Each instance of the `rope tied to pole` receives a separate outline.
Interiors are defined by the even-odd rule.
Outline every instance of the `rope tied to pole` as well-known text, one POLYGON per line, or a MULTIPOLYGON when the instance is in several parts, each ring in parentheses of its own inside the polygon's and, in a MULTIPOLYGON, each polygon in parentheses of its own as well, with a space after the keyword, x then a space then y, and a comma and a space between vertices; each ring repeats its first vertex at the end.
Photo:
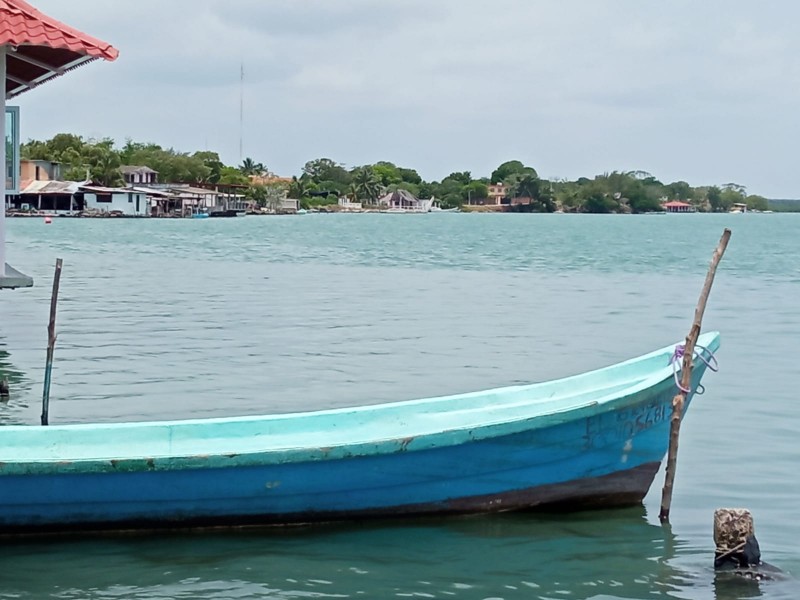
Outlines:
MULTIPOLYGON (((675 349, 670 359, 670 363, 673 368, 673 375, 675 383, 678 389, 685 394, 689 394, 692 392, 691 388, 682 384, 680 379, 679 370, 685 354, 685 344, 678 344, 675 349)), ((714 353, 706 347, 696 344, 693 350, 693 356, 705 364, 707 368, 714 372, 719 371, 719 363, 714 353)), ((704 388, 700 383, 694 393, 700 395, 704 392, 704 388)))

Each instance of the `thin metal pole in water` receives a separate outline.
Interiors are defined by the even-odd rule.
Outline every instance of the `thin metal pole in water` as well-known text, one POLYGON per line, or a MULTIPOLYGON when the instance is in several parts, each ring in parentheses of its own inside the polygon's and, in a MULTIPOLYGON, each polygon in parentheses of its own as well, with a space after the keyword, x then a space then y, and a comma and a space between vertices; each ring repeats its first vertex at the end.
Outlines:
POLYGON ((52 365, 56 337, 55 326, 60 279, 62 270, 62 259, 58 258, 56 263, 51 300, 50 315, 48 329, 48 343, 45 372, 41 421, 42 426, 48 425, 49 411, 49 401, 52 365))
MULTIPOLYGON (((6 196, 5 185, 6 187, 6 177, 4 174, 0 179, 0 278, 5 277, 5 228, 6 196)), ((2 120, 0 120, 0 139, 6 140, 5 123, 5 115, 6 99, 5 94, 0 96, 0 108, 2 108, 2 120)), ((6 80, 6 45, 0 48, 0 76, 2 76, 2 80, 6 80)), ((6 145, 4 140, 0 147, 0 164, 5 171, 6 159, 6 145)))
POLYGON ((673 398, 673 411, 671 419, 668 457, 659 518, 662 523, 668 522, 669 518, 676 467, 679 437, 682 416, 687 395, 683 390, 690 389, 695 346, 701 330, 703 316, 718 265, 727 247, 731 234, 731 230, 726 228, 713 255, 702 291, 696 309, 693 323, 685 343, 682 367, 681 392, 673 398))

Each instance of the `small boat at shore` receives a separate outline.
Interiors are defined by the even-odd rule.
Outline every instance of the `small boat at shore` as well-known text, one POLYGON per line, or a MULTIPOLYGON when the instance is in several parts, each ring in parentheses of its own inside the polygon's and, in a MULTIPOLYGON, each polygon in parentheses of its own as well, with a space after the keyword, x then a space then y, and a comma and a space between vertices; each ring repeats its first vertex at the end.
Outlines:
POLYGON ((243 217, 247 214, 245 209, 217 209, 215 210, 211 210, 208 214, 209 217, 214 218, 222 218, 243 217))
MULTIPOLYGON (((634 505, 642 502, 667 451, 672 400, 681 366, 675 359, 680 347, 671 346, 612 366, 559 380, 411 401, 291 414, 158 422, 0 427, 0 534, 202 526, 280 524, 426 514, 497 512, 548 506, 562 509, 634 505)), ((701 335, 693 362, 691 390, 696 390, 719 345, 719 333, 701 335)))

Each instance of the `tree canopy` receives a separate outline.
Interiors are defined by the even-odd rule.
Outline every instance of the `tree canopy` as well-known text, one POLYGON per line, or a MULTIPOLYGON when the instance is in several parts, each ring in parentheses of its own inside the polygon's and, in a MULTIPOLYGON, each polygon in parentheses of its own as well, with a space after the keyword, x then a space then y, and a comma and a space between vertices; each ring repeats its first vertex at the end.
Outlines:
POLYGON ((520 160, 511 160, 503 163, 491 173, 490 183, 498 184, 505 183, 507 184, 512 177, 521 178, 526 175, 538 176, 537 172, 531 167, 525 166, 520 160))
POLYGON ((568 212, 637 213, 662 210, 662 203, 671 200, 689 201, 697 210, 728 211, 735 204, 746 204, 750 209, 767 210, 770 204, 763 196, 748 194, 745 186, 735 183, 695 187, 682 180, 664 184, 651 174, 643 170, 614 171, 570 181, 541 179, 535 168, 519 160, 502 162, 488 177, 475 177, 469 170, 452 172, 440 181, 425 181, 416 170, 384 160, 352 168, 326 157, 309 160, 289 184, 276 187, 263 183, 272 176, 265 164, 249 156, 236 165, 226 165, 215 151, 185 152, 155 144, 127 139, 119 148, 111 138, 89 139, 70 133, 58 133, 48 140, 30 140, 21 146, 22 158, 61 162, 64 179, 96 182, 108 186, 123 184, 120 167, 124 165, 146 166, 159 172, 159 181, 173 183, 234 185, 249 186, 248 196, 258 203, 267 206, 275 203, 276 194, 287 193, 305 203, 331 203, 344 196, 372 205, 387 191, 405 190, 421 198, 435 198, 444 207, 489 203, 489 185, 503 184, 506 195, 501 201, 514 210, 550 212, 560 209, 568 212))

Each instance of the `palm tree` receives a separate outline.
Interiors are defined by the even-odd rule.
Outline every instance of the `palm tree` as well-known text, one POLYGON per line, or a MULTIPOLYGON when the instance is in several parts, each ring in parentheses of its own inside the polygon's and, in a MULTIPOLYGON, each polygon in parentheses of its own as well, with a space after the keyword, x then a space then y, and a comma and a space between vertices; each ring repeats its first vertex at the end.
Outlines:
POLYGON ((512 190, 515 197, 520 198, 525 198, 538 199, 540 187, 540 181, 537 175, 531 174, 525 174, 514 183, 512 190))
POLYGON ((98 184, 111 187, 121 184, 123 180, 120 170, 120 159, 116 152, 110 151, 100 153, 96 156, 94 164, 91 169, 91 177, 92 181, 98 184))
POLYGON ((537 199, 539 210, 543 210, 545 212, 555 212, 557 208, 556 197, 554 188, 552 182, 545 180, 540 182, 539 191, 539 195, 537 199))
POLYGON ((292 176, 292 181, 289 187, 289 195, 291 198, 301 200, 308 195, 310 189, 307 182, 303 178, 298 179, 296 176, 292 176))
POLYGON ((242 165, 240 165, 239 169, 244 175, 249 176, 258 174, 263 168, 263 166, 256 162, 251 158, 248 157, 243 160, 242 165))
POLYGON ((359 188, 356 183, 352 182, 348 187, 347 197, 353 202, 358 202, 359 192, 359 188))
POLYGON ((532 210, 538 212, 552 212, 556 210, 555 193, 551 182, 546 180, 542 180, 534 173, 528 173, 512 179, 510 189, 512 198, 529 198, 531 203, 524 205, 530 207, 526 210, 532 210))
POLYGON ((363 166, 355 170, 353 174, 353 184, 358 195, 369 199, 371 204, 375 204, 380 194, 382 187, 378 178, 371 167, 367 166, 363 166))

